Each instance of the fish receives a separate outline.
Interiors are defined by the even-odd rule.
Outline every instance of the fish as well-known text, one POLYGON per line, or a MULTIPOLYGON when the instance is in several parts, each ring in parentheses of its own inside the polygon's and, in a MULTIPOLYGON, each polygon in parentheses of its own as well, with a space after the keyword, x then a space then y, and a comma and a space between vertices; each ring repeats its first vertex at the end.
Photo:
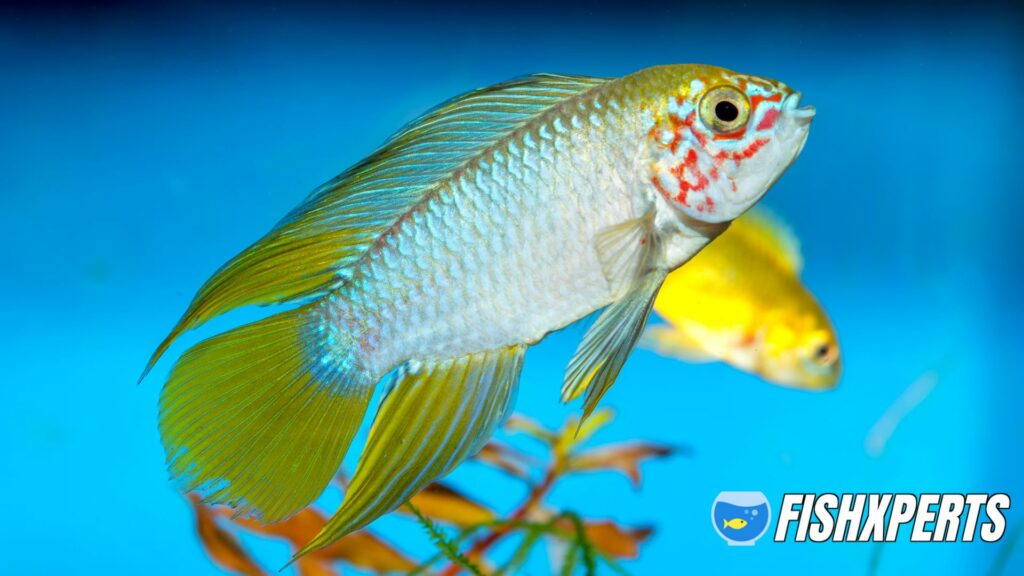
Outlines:
POLYGON ((801 94, 781 82, 704 65, 669 65, 649 68, 617 79, 538 73, 468 92, 433 108, 397 132, 369 156, 316 189, 269 232, 225 264, 204 283, 179 321, 152 355, 142 379, 180 334, 242 305, 290 305, 264 318, 211 337, 186 350, 172 367, 160 392, 158 425, 170 475, 183 491, 200 491, 207 503, 229 505, 238 515, 272 523, 286 519, 311 503, 332 480, 377 391, 381 397, 358 463, 342 504, 318 534, 291 559, 324 547, 390 511, 480 449, 513 407, 525 350, 550 333, 600 311, 566 368, 562 396, 566 402, 584 393, 583 419, 591 414, 637 344, 662 281, 759 200, 801 152, 816 110, 800 104, 801 94))
POLYGON ((837 332, 822 305, 799 279, 803 263, 798 241, 787 224, 772 213, 759 206, 733 222, 729 228, 687 263, 669 274, 654 303, 654 313, 668 324, 649 326, 640 345, 665 356, 692 362, 722 361, 778 385, 808 390, 828 390, 837 385, 843 369, 837 332))
POLYGON ((747 521, 741 518, 736 518, 729 520, 723 519, 723 529, 730 528, 735 530, 739 530, 744 528, 748 525, 747 521))

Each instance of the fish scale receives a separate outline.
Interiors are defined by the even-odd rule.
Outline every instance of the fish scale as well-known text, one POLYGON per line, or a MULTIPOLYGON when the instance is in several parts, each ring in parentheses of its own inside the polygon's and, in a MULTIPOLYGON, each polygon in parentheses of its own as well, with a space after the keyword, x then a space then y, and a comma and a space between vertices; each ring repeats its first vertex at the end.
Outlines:
POLYGON ((408 358, 456 358, 468 353, 501 348, 514 343, 538 341, 553 325, 565 325, 611 302, 617 287, 609 286, 593 251, 594 239, 601 230, 635 217, 627 186, 607 186, 609 170, 619 182, 629 182, 630 165, 602 164, 602 169, 586 173, 568 168, 582 157, 626 158, 608 151, 638 146, 636 123, 619 122, 624 127, 612 133, 606 120, 566 146, 548 162, 530 163, 530 149, 525 134, 484 162, 442 185, 421 210, 423 220, 409 219, 378 250, 387 256, 368 259, 368 264, 353 270, 354 277, 366 278, 333 302, 352 307, 354 303, 385 300, 386 316, 365 308, 329 312, 330 316, 352 318, 372 331, 375 339, 393 343, 366 360, 380 373, 408 358), (418 287, 432 298, 409 298, 404 290, 395 290, 419 276, 418 287), (530 314, 511 315, 494 313, 499 309, 530 310, 530 314), (568 180, 548 176, 569 170, 576 174, 568 180), (516 221, 524 223, 503 233, 501 223, 516 221), (431 274, 422 279, 422 263, 430 262, 431 274), (578 205, 595 207, 580 219, 578 205), (545 207, 536 219, 535 205, 545 207))

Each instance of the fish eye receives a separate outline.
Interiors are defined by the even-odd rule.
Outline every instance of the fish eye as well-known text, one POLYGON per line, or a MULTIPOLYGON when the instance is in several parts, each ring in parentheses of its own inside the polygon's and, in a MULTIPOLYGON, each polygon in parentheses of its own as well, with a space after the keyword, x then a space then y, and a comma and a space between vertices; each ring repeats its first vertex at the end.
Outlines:
POLYGON ((715 107, 715 115, 717 119, 723 122, 733 122, 739 115, 739 110, 733 102, 723 100, 718 102, 715 107))
POLYGON ((700 104, 700 112, 702 123, 716 133, 723 134, 737 131, 745 125, 749 116, 749 102, 743 92, 731 86, 720 86, 710 89, 702 98, 700 104))
POLYGON ((835 355, 833 352, 833 348, 829 343, 825 342, 815 347, 813 351, 813 359, 820 364, 825 365, 831 364, 835 360, 835 355))

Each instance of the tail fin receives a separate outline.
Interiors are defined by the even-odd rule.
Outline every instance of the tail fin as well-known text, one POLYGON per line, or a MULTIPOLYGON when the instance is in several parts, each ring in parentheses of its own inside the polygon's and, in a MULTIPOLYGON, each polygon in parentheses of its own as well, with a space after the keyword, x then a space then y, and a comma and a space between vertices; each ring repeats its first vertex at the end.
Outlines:
POLYGON ((307 506, 320 494, 336 472, 363 417, 375 383, 349 357, 325 362, 320 342, 312 337, 316 317, 308 305, 241 327, 202 342, 185 353, 175 365, 161 393, 159 425, 171 476, 182 481, 184 491, 198 490, 205 495, 205 502, 230 505, 241 515, 254 516, 266 523, 282 520, 307 506))
POLYGON ((336 281, 336 267, 324 265, 340 250, 339 240, 309 227, 293 231, 287 227, 271 232, 220 268, 200 289, 184 314, 151 356, 139 380, 143 380, 174 341, 184 332, 200 325, 210 319, 233 309, 248 305, 269 305, 298 299, 322 293, 336 281))
POLYGON ((514 401, 525 348, 521 345, 477 354, 452 360, 405 367, 399 371, 397 384, 383 402, 370 432, 367 445, 341 507, 312 541, 296 554, 295 558, 324 547, 404 503, 413 495, 480 449, 505 417, 514 401))
POLYGON ((728 522, 724 517, 723 520, 723 530, 728 527, 728 522))

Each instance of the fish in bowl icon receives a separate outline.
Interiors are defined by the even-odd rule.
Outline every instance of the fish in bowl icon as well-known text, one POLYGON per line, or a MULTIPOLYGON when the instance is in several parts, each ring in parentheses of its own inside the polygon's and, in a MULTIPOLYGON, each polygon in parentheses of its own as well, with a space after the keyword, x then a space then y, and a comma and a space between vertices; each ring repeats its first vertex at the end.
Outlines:
POLYGON ((758 491, 724 491, 719 493, 712 504, 711 519, 716 532, 731 546, 751 546, 766 532, 771 516, 771 510, 767 499, 763 493, 758 491))

